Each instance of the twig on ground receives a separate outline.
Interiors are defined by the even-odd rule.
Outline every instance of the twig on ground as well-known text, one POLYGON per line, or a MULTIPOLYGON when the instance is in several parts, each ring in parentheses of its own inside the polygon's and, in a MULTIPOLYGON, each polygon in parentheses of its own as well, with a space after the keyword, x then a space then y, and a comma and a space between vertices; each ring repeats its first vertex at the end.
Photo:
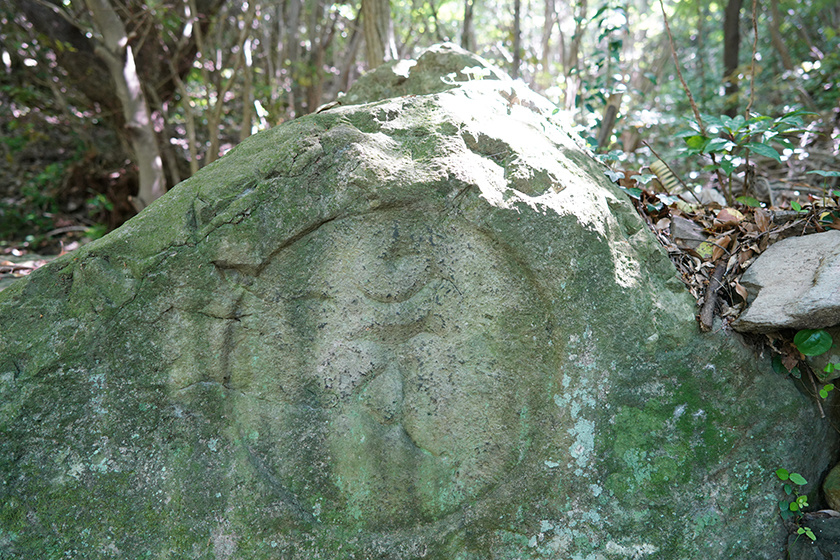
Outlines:
POLYGON ((709 332, 712 328, 714 321, 714 315, 718 299, 717 292, 723 285, 722 280, 727 268, 727 263, 728 259, 722 258, 717 263, 707 288, 705 295, 705 300, 700 312, 700 328, 705 332, 709 332))

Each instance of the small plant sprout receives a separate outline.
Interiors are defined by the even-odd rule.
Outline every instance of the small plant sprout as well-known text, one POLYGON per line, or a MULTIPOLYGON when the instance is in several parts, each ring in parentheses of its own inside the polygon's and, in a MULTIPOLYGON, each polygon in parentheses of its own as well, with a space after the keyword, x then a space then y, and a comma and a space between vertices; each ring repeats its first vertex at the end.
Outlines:
POLYGON ((807 484, 807 480, 798 473, 791 473, 787 470, 783 468, 779 468, 776 472, 777 477, 784 483, 783 489, 786 495, 792 498, 792 500, 783 499, 779 501, 780 516, 784 519, 799 519, 802 515, 802 509, 808 506, 807 496, 800 494, 801 487, 807 484))
POLYGON ((813 541, 816 541, 816 537, 811 528, 804 526, 798 528, 797 533, 800 536, 804 534, 805 535, 813 541))
POLYGON ((813 170, 806 174, 815 174, 823 177, 823 195, 821 203, 822 207, 819 213, 819 221, 822 225, 834 228, 840 223, 840 209, 838 209, 838 202, 840 202, 840 190, 836 189, 830 190, 828 183, 829 178, 836 179, 840 178, 840 171, 813 170))
POLYGON ((803 515, 802 510, 808 506, 807 496, 800 493, 801 489, 807 484, 807 480, 803 476, 798 473, 792 473, 783 468, 779 468, 776 472, 777 477, 783 482, 783 489, 785 493, 789 498, 781 500, 778 503, 781 516, 783 520, 791 520, 798 526, 797 531, 797 540, 800 535, 805 535, 813 541, 816 541, 816 536, 810 527, 799 525, 803 515))
MULTIPOLYGON (((811 170, 805 174, 815 174, 820 176, 824 178, 824 184, 828 178, 840 178, 840 171, 811 170)), ((837 197, 840 196, 840 191, 836 190, 830 193, 825 193, 824 197, 825 196, 833 196, 837 197)), ((824 190, 828 190, 823 186, 824 190)))
MULTIPOLYGON (((819 393, 821 398, 826 399, 828 396, 829 392, 833 390, 835 388, 834 384, 830 383, 825 385, 820 389, 819 393)), ((835 364, 828 364, 833 366, 835 364)))

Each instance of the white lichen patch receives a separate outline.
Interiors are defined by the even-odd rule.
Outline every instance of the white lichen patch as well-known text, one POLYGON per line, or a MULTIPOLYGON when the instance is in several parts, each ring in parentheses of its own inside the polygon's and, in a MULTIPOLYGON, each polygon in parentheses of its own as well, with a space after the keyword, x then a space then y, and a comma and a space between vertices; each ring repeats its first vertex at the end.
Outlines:
MULTIPOLYGON (((585 419, 579 419, 572 428, 568 429, 569 434, 575 437, 575 443, 570 451, 580 469, 589 465, 595 447, 594 438, 595 423, 585 419)), ((583 472, 576 469, 575 474, 583 475, 583 472)))
POLYGON ((624 545, 619 544, 609 540, 605 548, 607 553, 627 558, 638 559, 654 554, 658 551, 658 547, 647 543, 624 545))

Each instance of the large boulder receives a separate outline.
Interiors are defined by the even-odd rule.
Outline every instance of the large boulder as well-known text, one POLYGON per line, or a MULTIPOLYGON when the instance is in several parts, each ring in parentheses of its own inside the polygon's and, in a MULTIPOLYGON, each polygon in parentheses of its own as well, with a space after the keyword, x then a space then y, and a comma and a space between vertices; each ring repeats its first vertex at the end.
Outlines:
POLYGON ((257 135, 167 194, 117 231, 34 272, 0 294, 0 558, 399 559, 778 559, 787 537, 776 506, 783 494, 773 471, 781 466, 804 475, 814 489, 837 449, 837 434, 818 416, 811 400, 727 333, 699 334, 689 296, 668 259, 631 206, 553 116, 549 102, 514 82, 473 80, 446 91, 327 110, 257 135))

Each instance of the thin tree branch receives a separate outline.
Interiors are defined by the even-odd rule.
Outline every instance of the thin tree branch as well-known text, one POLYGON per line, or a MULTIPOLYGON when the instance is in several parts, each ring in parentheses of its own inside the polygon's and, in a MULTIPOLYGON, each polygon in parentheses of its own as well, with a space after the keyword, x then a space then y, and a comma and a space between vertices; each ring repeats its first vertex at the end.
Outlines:
POLYGON ((753 38, 750 79, 750 95, 748 104, 745 113, 745 117, 748 121, 750 117, 750 111, 754 101, 754 90, 756 67, 757 39, 758 39, 757 18, 756 12, 757 10, 757 0, 752 0, 752 17, 753 31, 754 35, 753 38))
MULTIPOLYGON (((680 69, 680 65, 674 45, 673 37, 670 28, 666 12, 664 7, 663 0, 659 0, 666 30, 669 40, 670 47, 675 66, 676 72, 684 90, 686 93, 695 116, 700 131, 703 136, 706 136, 706 130, 694 99, 683 77, 680 69)), ((725 179, 721 170, 718 168, 715 169, 719 183, 723 188, 725 179)), ((727 202, 731 204, 731 193, 727 191, 727 202)), ((713 153, 711 155, 712 163, 716 165, 716 159, 713 153)))

